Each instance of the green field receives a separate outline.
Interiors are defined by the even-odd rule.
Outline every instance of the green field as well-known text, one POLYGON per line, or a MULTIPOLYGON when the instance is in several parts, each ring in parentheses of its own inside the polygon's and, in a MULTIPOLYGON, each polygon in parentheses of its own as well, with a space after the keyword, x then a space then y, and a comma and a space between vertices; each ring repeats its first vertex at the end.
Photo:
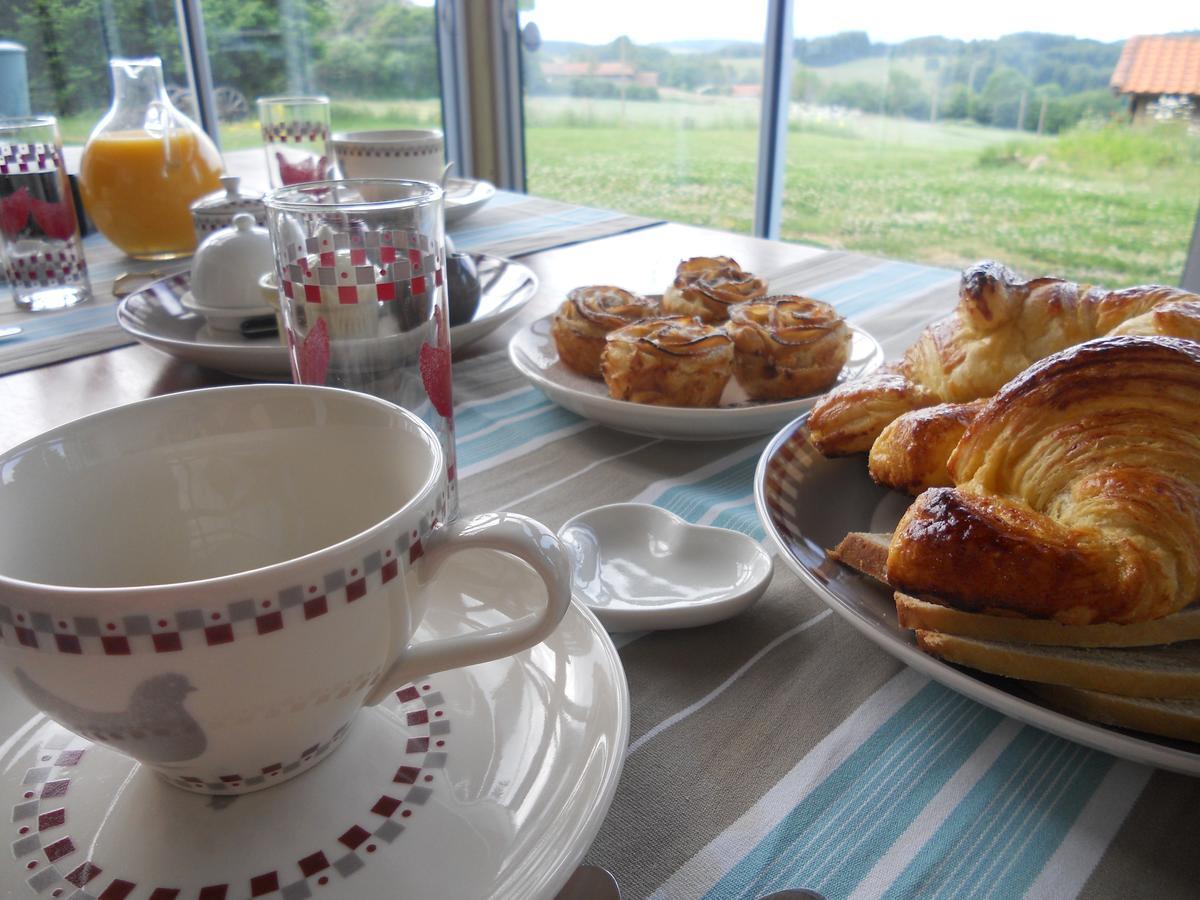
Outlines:
MULTIPOLYGON (((929 124, 908 119, 795 108, 789 133, 782 236, 789 240, 958 268, 982 258, 998 258, 1029 276, 1052 274, 1114 286, 1153 281, 1178 283, 1200 200, 1200 137, 1178 128, 1088 127, 1052 139, 962 123, 929 124)), ((703 226, 749 232, 753 215, 759 103, 665 92, 660 103, 537 97, 526 103, 528 188, 530 193, 703 226)), ((436 100, 386 103, 334 102, 334 130, 437 126, 441 112, 436 100)), ((258 124, 247 120, 221 129, 226 150, 258 146, 258 124)), ((99 113, 63 119, 64 142, 83 143, 99 113)))

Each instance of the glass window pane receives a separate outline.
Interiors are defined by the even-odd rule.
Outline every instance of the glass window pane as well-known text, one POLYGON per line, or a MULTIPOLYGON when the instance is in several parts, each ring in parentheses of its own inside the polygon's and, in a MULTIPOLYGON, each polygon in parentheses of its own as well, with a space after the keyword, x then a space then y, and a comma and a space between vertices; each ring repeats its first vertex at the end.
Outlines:
POLYGON ((985 258, 999 259, 1029 277, 1051 274, 1114 286, 1148 282, 1178 283, 1200 200, 1200 84, 1154 85, 1187 94, 1142 96, 1138 114, 1131 122, 1129 97, 1111 86, 1129 37, 1195 28, 1188 6, 1157 0, 1132 5, 1094 6, 1081 18, 1072 7, 1017 1, 1001 9, 923 2, 899 5, 882 1, 815 7, 797 0, 794 19, 796 38, 782 236, 795 240, 957 268, 985 258))
MULTIPOLYGON (((24 46, 29 108, 36 113, 50 113, 59 117, 61 135, 69 160, 74 159, 95 125, 108 110, 112 95, 108 60, 113 57, 162 57, 166 85, 176 93, 187 90, 188 82, 183 60, 174 0, 114 0, 100 4, 91 0, 59 0, 52 4, 27 0, 10 0, 5 5, 3 39, 24 46)), ((0 97, 5 105, 20 103, 19 90, 12 90, 15 69, 0 72, 0 97)), ((3 108, 0 114, 16 114, 19 110, 3 108)), ((6 60, 5 66, 20 64, 6 60)))
POLYGON ((533 194, 684 222, 748 232, 753 219, 761 99, 762 47, 766 21, 766 0, 730 4, 705 0, 579 2, 575 0, 535 0, 521 5, 527 190, 533 194))
POLYGON ((203 9, 208 48, 219 115, 222 147, 226 152, 262 147, 255 102, 257 97, 284 94, 324 94, 332 98, 331 124, 335 132, 412 127, 441 128, 441 110, 433 0, 400 3, 395 0, 366 0, 349 5, 330 0, 204 0, 203 9))

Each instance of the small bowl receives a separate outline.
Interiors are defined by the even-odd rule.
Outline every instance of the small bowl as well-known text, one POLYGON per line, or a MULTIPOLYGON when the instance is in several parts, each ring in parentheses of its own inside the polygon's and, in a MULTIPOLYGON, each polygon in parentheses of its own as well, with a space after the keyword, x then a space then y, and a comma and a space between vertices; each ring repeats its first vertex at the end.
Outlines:
POLYGON ((747 609, 765 592, 773 570, 772 557, 754 540, 730 529, 692 525, 664 509, 644 504, 626 503, 594 508, 571 519, 558 531, 571 559, 574 592, 610 631, 636 631, 693 627, 721 621, 747 609))

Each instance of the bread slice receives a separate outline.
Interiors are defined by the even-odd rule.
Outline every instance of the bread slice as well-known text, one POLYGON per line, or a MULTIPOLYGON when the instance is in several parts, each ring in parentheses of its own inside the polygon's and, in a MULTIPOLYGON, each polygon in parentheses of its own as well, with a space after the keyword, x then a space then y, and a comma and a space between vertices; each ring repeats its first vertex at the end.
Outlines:
POLYGON ((887 560, 892 534, 886 533, 850 532, 833 550, 827 551, 830 557, 864 574, 886 584, 887 560))
POLYGON ((1171 698, 1200 698, 1200 641, 1186 642, 1164 647, 1144 648, 1095 648, 1051 647, 991 641, 918 629, 916 636, 918 646, 924 651, 945 661, 998 675, 1047 684, 1055 684, 1130 697, 1171 698))
POLYGON ((1057 709, 1101 724, 1131 729, 1157 735, 1200 743, 1200 700, 1188 699, 1134 698, 1063 686, 1030 683, 1025 686, 1048 705, 1057 709))
POLYGON ((1188 641, 1200 641, 1200 605, 1195 604, 1180 612, 1155 620, 1130 624, 1105 623, 1089 625, 1065 625, 1049 620, 971 613, 916 598, 897 591, 895 599, 898 622, 902 628, 935 631, 993 641, 1065 647, 1133 647, 1165 645, 1188 641))
MULTIPOLYGON (((1195 604, 1177 613, 1152 621, 1123 625, 1108 623, 1089 625, 1065 625, 1049 620, 969 612, 896 592, 895 597, 898 622, 902 628, 935 631, 992 641, 1006 641, 1047 646, 1086 647, 1129 647, 1162 645, 1186 641, 1200 640, 1200 604, 1195 604)), ((887 557, 891 533, 851 532, 830 553, 831 557, 879 581, 886 583, 887 557)))

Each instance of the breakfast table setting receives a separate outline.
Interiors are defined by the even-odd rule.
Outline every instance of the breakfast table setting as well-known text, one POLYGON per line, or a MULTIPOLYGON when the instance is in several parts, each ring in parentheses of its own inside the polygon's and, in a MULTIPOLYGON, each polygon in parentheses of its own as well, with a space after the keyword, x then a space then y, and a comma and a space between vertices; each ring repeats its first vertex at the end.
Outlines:
MULTIPOLYGON (((808 421, 823 394, 886 378, 931 323, 951 314, 974 284, 974 273, 667 222, 510 192, 468 179, 393 182, 374 170, 358 181, 276 184, 261 222, 237 210, 189 256, 133 260, 102 233, 76 236, 91 296, 39 312, 0 299, 0 668, 13 685, 0 702, 0 786, 11 802, 10 851, 0 862, 0 896, 91 900, 264 897, 762 898, 792 889, 807 897, 1193 897, 1200 882, 1193 837, 1200 825, 1200 744, 1088 720, 1015 681, 927 653, 897 621, 892 589, 829 554, 847 533, 892 532, 913 498, 874 483, 861 453, 829 459, 814 450, 808 421), (602 287, 607 306, 670 296, 694 260, 718 260, 759 297, 802 299, 838 325, 842 353, 822 389, 763 401, 739 377, 701 407, 621 399, 616 379, 568 366, 557 324, 583 287, 602 287), (400 283, 419 314, 396 325, 391 285, 400 283), (247 298, 240 312, 210 302, 235 293, 247 298)), ((285 169, 260 150, 224 154, 228 198, 265 190, 285 169)), ((282 118, 268 133, 305 137, 282 118)), ((713 337, 684 335, 707 353, 713 337)))

